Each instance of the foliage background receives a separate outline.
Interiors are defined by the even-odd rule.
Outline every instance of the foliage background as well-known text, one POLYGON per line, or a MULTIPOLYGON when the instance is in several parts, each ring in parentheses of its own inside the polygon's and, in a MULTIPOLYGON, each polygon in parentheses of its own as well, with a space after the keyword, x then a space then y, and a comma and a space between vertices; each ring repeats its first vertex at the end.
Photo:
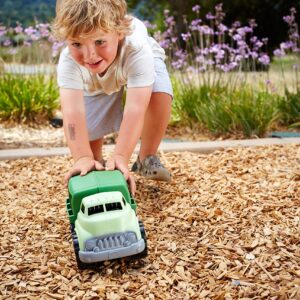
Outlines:
MULTIPOLYGON (((286 29, 282 22, 282 16, 287 14, 291 6, 295 7, 300 12, 300 0, 238 0, 222 0, 224 1, 216 0, 174 0, 170 1, 164 0, 128 0, 127 2, 130 11, 142 19, 146 19, 156 24, 158 28, 162 27, 163 21, 163 10, 167 8, 174 14, 177 22, 178 32, 182 32, 183 28, 182 19, 182 15, 190 15, 192 7, 196 4, 201 5, 201 16, 204 16, 208 11, 212 11, 214 6, 218 3, 223 2, 223 8, 226 13, 225 23, 229 24, 237 20, 246 23, 250 17, 257 20, 258 26, 256 33, 259 38, 268 37, 269 41, 270 51, 280 43, 284 38, 286 34, 286 29)), ((55 0, 1 0, 0 13, 0 24, 7 26, 15 26, 16 22, 20 22, 25 26, 32 25, 35 19, 39 22, 50 22, 55 13, 55 0)))

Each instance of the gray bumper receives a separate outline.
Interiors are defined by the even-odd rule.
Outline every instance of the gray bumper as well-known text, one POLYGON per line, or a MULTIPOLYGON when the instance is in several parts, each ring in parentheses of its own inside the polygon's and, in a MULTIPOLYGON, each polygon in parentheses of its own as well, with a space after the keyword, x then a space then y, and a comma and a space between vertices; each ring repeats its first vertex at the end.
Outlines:
POLYGON ((140 239, 140 240, 136 242, 131 244, 130 246, 117 248, 113 249, 103 250, 99 252, 89 251, 79 251, 79 257, 82 262, 86 263, 90 263, 103 261, 115 259, 133 255, 140 253, 145 249, 145 243, 144 239, 140 239))

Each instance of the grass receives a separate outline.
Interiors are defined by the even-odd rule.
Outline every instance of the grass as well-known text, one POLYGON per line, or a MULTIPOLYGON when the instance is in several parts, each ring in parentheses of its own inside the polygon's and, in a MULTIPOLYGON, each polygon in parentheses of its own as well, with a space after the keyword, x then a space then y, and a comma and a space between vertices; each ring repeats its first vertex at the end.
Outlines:
POLYGON ((40 74, 31 75, 13 74, 2 74, 0 77, 0 118, 3 120, 13 120, 20 123, 24 122, 35 121, 51 118, 52 114, 59 107, 58 98, 58 92, 55 76, 47 76, 40 74))
POLYGON ((226 84, 220 83, 213 86, 192 84, 183 85, 181 80, 173 78, 174 96, 174 106, 173 121, 175 122, 179 120, 183 122, 188 122, 193 121, 201 124, 213 134, 217 136, 236 133, 238 132, 242 133, 244 137, 258 136, 263 137, 271 126, 280 119, 279 103, 283 97, 271 93, 266 90, 258 90, 254 89, 249 85, 245 85, 235 89, 228 88, 226 84))

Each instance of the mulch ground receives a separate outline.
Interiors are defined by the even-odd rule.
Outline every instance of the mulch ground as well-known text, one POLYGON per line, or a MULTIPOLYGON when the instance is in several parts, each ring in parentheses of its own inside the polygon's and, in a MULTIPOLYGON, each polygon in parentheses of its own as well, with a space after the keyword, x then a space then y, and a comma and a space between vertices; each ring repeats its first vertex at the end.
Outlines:
POLYGON ((77 271, 65 206, 67 191, 63 183, 63 176, 71 165, 70 157, 57 157, 8 161, 0 161, 0 299, 7 299, 171 299, 300 299, 300 147, 291 145, 241 149, 230 149, 206 155, 191 153, 162 153, 162 160, 173 173, 172 183, 156 183, 137 178, 138 191, 135 198, 138 204, 138 214, 143 221, 147 232, 149 254, 147 258, 135 263, 120 261, 108 262, 97 270, 77 271))

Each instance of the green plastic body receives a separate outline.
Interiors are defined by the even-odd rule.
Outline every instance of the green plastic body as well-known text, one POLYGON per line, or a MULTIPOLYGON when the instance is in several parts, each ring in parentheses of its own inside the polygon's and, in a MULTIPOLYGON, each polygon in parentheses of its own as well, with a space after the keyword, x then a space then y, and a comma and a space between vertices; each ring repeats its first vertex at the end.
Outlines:
POLYGON ((134 211, 136 211, 136 203, 134 199, 130 194, 128 188, 127 183, 124 177, 120 171, 115 170, 113 171, 93 171, 84 176, 75 176, 70 179, 68 185, 69 193, 69 197, 66 201, 66 206, 69 219, 71 224, 75 224, 82 200, 85 197, 99 193, 104 192, 118 191, 121 192, 124 198, 134 211))

